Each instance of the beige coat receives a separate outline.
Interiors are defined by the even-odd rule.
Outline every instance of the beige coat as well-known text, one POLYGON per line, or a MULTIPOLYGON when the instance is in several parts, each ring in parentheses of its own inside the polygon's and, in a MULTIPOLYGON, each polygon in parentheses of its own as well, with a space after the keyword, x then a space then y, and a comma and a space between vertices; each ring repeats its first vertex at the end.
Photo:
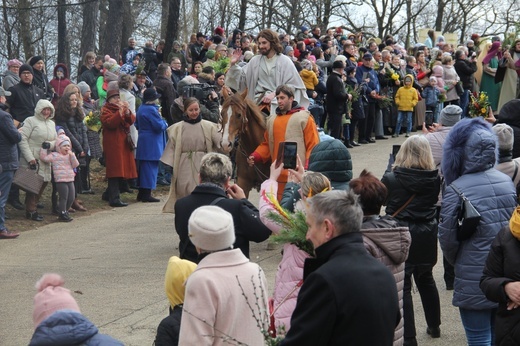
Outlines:
POLYGON ((201 260, 196 269, 187 280, 186 291, 180 330, 179 345, 198 345, 196 346, 238 344, 236 341, 249 346, 261 346, 265 345, 263 336, 258 325, 263 325, 266 329, 268 321, 267 285, 263 270, 256 264, 249 261, 239 249, 211 253, 201 260), (234 338, 235 342, 225 342, 228 337, 234 338))
MULTIPOLYGON (((188 174, 185 169, 191 170, 191 167, 180 167, 182 151, 183 131, 183 126, 186 122, 182 121, 170 126, 167 130, 168 140, 162 156, 160 160, 173 168, 173 173, 171 183, 169 196, 167 201, 163 208, 163 213, 174 213, 174 207, 178 197, 177 194, 176 187, 179 176, 184 177, 184 173, 188 174)), ((217 131, 216 124, 205 120, 201 120, 200 125, 203 131, 205 144, 205 153, 213 152, 220 148, 221 135, 217 131)), ((195 168, 198 170, 200 166, 200 159, 195 168)), ((199 126, 199 123, 193 125, 199 126)))
POLYGON ((19 130, 21 134, 22 138, 21 142, 18 144, 21 152, 20 161, 20 167, 28 167, 30 161, 37 160, 39 164, 39 173, 44 179, 47 182, 51 181, 51 162, 47 163, 40 160, 40 150, 43 142, 51 142, 51 149, 54 148, 57 135, 55 127, 56 126, 53 120, 54 116, 54 108, 50 102, 46 100, 39 100, 35 108, 34 116, 28 118, 24 121, 23 125, 19 130), (44 108, 51 108, 52 110, 50 117, 46 119, 44 117, 41 113, 44 108))

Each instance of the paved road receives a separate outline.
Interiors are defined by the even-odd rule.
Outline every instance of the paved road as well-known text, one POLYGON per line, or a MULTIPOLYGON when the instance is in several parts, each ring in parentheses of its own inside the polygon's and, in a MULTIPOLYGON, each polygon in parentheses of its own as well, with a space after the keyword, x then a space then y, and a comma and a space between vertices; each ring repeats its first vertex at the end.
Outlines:
MULTIPOLYGON (((0 240, 0 346, 10 346, 27 345, 33 332, 32 317, 32 301, 35 293, 34 284, 45 272, 57 272, 63 275, 66 281, 65 286, 76 292, 75 296, 83 313, 91 319, 101 330, 121 340, 127 345, 152 345, 158 323, 168 312, 168 304, 164 292, 164 275, 168 258, 178 254, 177 244, 178 240, 173 227, 173 215, 160 214, 160 205, 147 203, 106 211, 77 219, 69 224, 56 223, 23 233, 17 240, 0 240)), ((441 298, 442 312, 441 339, 431 339, 425 334, 426 326, 418 292, 414 292, 417 328, 419 345, 466 345, 458 312, 451 304, 451 292, 445 291, 442 279, 442 265, 437 265, 435 273, 441 298)), ((399 138, 351 149, 355 177, 365 167, 378 176, 382 176, 393 144, 399 144, 405 139, 399 138)), ((251 259, 261 265, 266 272, 272 290, 277 264, 281 258, 279 247, 268 251, 265 243, 252 245, 251 259)), ((257 204, 258 194, 252 193, 251 200, 257 204)))

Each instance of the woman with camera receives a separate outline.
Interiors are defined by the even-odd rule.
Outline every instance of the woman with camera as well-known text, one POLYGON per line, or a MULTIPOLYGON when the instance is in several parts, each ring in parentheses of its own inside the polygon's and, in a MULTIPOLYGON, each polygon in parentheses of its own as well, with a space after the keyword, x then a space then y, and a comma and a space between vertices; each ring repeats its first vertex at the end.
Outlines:
POLYGON ((19 130, 22 136, 19 146, 21 152, 20 159, 20 167, 29 167, 38 171, 38 174, 43 177, 44 182, 38 194, 27 192, 25 200, 26 214, 26 218, 35 221, 43 221, 43 216, 39 215, 37 211, 37 205, 42 194, 49 181, 51 181, 51 164, 46 162, 38 161, 40 154, 40 149, 45 141, 46 149, 54 148, 54 142, 57 136, 53 119, 54 115, 54 108, 51 102, 46 100, 39 100, 35 108, 34 116, 29 117, 24 121, 23 125, 19 130))
POLYGON ((100 119, 103 126, 103 146, 105 155, 106 169, 106 176, 108 179, 108 186, 106 190, 103 194, 102 198, 109 201, 110 206, 115 207, 126 207, 128 204, 121 201, 119 187, 121 180, 133 179, 137 178, 137 174, 133 151, 135 146, 130 135, 130 127, 135 121, 135 115, 130 111, 128 103, 121 101, 118 88, 107 92, 107 100, 101 111, 100 119))
POLYGON ((461 318, 466 334, 468 345, 491 345, 494 339, 494 321, 497 304, 487 299, 479 286, 486 259, 492 243, 500 229, 507 225, 516 205, 516 191, 511 179, 493 168, 496 161, 496 138, 488 122, 479 117, 471 119, 467 118, 459 121, 449 132, 443 147, 442 170, 445 180, 439 226, 439 241, 445 257, 455 268, 453 305, 459 308, 461 318), (481 216, 480 220, 472 235, 464 241, 457 237, 459 215, 462 204, 461 193, 466 197, 481 216))
POLYGON ((198 80, 190 76, 185 76, 178 84, 177 89, 179 97, 175 99, 171 107, 171 113, 174 123, 182 121, 184 116, 184 102, 189 97, 193 97, 199 100, 200 114, 201 112, 202 119, 210 121, 217 124, 220 118, 219 99, 214 87, 206 85, 200 84, 198 80))
POLYGON ((198 174, 202 157, 207 153, 215 151, 220 151, 221 134, 217 131, 217 127, 215 123, 202 119, 201 109, 199 101, 195 97, 190 97, 185 100, 183 105, 184 113, 182 122, 179 122, 168 128, 168 141, 160 161, 174 168, 171 181, 170 194, 162 212, 173 213, 176 200, 190 194, 199 183, 199 179, 198 174))

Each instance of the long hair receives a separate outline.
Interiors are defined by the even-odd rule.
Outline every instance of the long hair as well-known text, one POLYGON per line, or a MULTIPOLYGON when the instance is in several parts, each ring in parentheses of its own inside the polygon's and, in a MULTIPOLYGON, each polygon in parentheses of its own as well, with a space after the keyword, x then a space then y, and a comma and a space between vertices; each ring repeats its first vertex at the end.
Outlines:
POLYGON ((81 96, 77 96, 76 92, 68 92, 63 94, 58 101, 56 108, 56 116, 57 120, 67 121, 69 119, 74 117, 76 120, 82 121, 84 117, 83 111, 79 101, 80 97, 81 96), (73 109, 71 106, 70 99, 71 95, 73 95, 76 94, 78 101, 76 108, 73 109))
POLYGON ((85 55, 83 59, 83 64, 88 67, 90 68, 90 66, 88 64, 88 59, 91 58, 96 58, 96 54, 92 51, 88 51, 85 55))
POLYGON ((302 195, 307 197, 311 197, 319 193, 332 190, 330 180, 326 176, 321 173, 308 171, 304 174, 302 178, 301 189, 302 195))
POLYGON ((413 135, 406 140, 402 145, 396 157, 393 168, 397 167, 410 168, 422 170, 431 170, 435 169, 435 165, 432 154, 430 145, 427 139, 423 136, 417 135, 413 135))
POLYGON ((276 53, 277 54, 281 54, 283 50, 283 48, 281 44, 277 33, 272 30, 268 29, 264 29, 258 34, 257 38, 257 42, 259 38, 263 38, 270 42, 271 49, 273 49, 276 53))

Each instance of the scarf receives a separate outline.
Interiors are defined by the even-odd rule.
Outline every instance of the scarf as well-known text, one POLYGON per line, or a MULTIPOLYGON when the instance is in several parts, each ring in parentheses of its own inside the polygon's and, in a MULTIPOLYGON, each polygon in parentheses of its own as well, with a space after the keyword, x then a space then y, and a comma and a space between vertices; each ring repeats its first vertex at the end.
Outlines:
POLYGON ((194 119, 189 118, 186 114, 183 114, 183 120, 188 123, 192 124, 199 123, 202 119, 202 115, 203 114, 199 113, 198 117, 194 119))
POLYGON ((517 207, 514 211, 510 220, 509 225, 510 230, 512 234, 516 239, 520 240, 520 207, 517 207))

